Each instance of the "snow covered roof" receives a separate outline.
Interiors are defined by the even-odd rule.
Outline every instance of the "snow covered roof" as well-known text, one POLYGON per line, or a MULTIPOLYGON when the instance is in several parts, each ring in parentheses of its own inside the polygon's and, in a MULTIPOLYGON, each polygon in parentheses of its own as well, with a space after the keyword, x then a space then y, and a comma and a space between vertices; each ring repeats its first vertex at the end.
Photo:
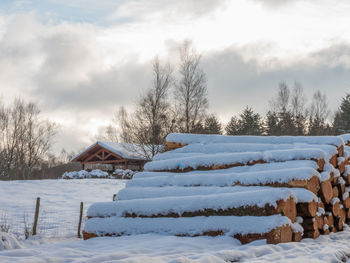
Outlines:
POLYGON ((146 160, 146 158, 142 148, 140 145, 134 144, 125 143, 111 142, 97 141, 97 142, 91 145, 84 150, 78 154, 72 157, 71 161, 79 161, 80 157, 88 153, 92 150, 99 146, 104 148, 120 156, 125 159, 142 160, 146 160))

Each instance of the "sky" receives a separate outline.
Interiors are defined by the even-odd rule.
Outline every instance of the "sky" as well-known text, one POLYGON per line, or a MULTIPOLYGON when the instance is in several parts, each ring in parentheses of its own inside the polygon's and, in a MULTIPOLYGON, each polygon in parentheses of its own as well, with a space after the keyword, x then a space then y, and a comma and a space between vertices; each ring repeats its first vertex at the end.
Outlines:
POLYGON ((59 127, 54 152, 64 148, 69 151, 76 151, 92 142, 112 120, 114 114, 122 104, 131 111, 138 99, 151 84, 151 60, 158 55, 162 61, 171 63, 175 71, 178 60, 178 50, 184 40, 190 40, 198 52, 202 54, 201 66, 207 75, 210 106, 209 111, 215 113, 224 122, 248 105, 262 114, 266 113, 269 101, 276 93, 279 82, 284 81, 291 86, 296 81, 302 84, 308 101, 317 89, 326 93, 332 113, 337 109, 343 96, 349 91, 350 77, 350 32, 348 28, 350 21, 350 0, 195 0, 37 0, 1 0, 0 6, 0 96, 3 102, 9 103, 18 96, 38 103, 44 117, 56 122, 59 127))

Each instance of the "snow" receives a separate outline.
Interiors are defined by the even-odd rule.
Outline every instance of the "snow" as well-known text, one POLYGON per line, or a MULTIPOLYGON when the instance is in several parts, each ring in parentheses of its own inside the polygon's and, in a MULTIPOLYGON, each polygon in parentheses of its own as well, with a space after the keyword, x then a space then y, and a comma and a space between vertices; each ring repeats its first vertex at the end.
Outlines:
POLYGON ((344 162, 345 162, 345 158, 343 157, 338 157, 337 160, 338 167, 340 165, 344 162))
POLYGON ((183 144, 206 143, 204 144, 213 143, 253 143, 282 144, 304 143, 309 144, 324 144, 333 145, 338 147, 344 144, 342 137, 328 136, 296 136, 298 137, 290 136, 236 136, 214 135, 185 134, 175 133, 171 133, 165 138, 169 142, 177 142, 183 144))
POLYGON ((97 169, 90 171, 82 170, 78 171, 66 172, 62 175, 62 179, 75 179, 94 178, 108 178, 109 176, 110 175, 106 172, 98 169, 97 169))
POLYGON ((337 183, 340 184, 346 185, 344 184, 346 184, 345 180, 341 177, 338 177, 337 183))
POLYGON ((135 178, 127 183, 127 187, 153 187, 176 186, 220 186, 245 185, 262 185, 270 183, 279 183, 281 184, 289 182, 293 180, 308 180, 314 177, 320 178, 320 174, 312 168, 294 168, 290 169, 286 169, 267 171, 256 172, 217 174, 213 171, 213 173, 206 173, 188 174, 186 175, 174 173, 166 176, 149 177, 141 178, 135 178))
POLYGON ((319 149, 325 152, 327 160, 328 160, 338 153, 337 147, 330 145, 317 145, 296 143, 294 144, 260 144, 238 143, 217 143, 215 144, 211 143, 207 144, 195 143, 197 144, 192 144, 170 151, 158 154, 152 160, 164 160, 176 158, 191 157, 198 156, 202 154, 209 154, 226 153, 249 152, 261 152, 275 150, 281 150, 304 149, 319 149))
POLYGON ((129 200, 122 200, 115 202, 94 203, 89 208, 87 214, 89 217, 112 216, 124 216, 127 214, 134 214, 138 216, 167 215, 171 213, 177 214, 180 216, 185 212, 202 211, 206 209, 212 209, 217 211, 221 209, 224 210, 232 208, 251 206, 255 206, 262 208, 267 204, 276 208, 278 200, 286 200, 294 197, 292 192, 285 188, 278 188, 260 189, 256 187, 252 189, 246 188, 246 190, 229 193, 224 193, 208 195, 183 196, 141 199, 129 200))
POLYGON ((119 179, 129 179, 133 178, 133 177, 136 172, 128 169, 117 169, 113 172, 113 176, 114 176, 119 179))
MULTIPOLYGON (((294 160, 290 161, 273 163, 268 163, 256 164, 253 166, 242 166, 234 167, 226 169, 219 170, 197 171, 192 171, 184 173, 175 173, 178 175, 183 175, 185 176, 197 174, 217 174, 238 173, 251 172, 268 171, 303 167, 307 168, 312 168, 316 170, 319 169, 318 165, 316 162, 309 160, 294 160)), ((141 172, 136 173, 133 177, 134 179, 143 178, 174 175, 174 173, 170 172, 154 172, 147 171, 141 172)), ((329 169, 334 169, 333 166, 329 165, 329 169)))
POLYGON ((196 217, 164 218, 123 218, 119 217, 95 218, 88 220, 85 226, 85 232, 100 234, 108 233, 128 235, 155 233, 177 235, 187 235, 192 236, 199 235, 205 232, 222 230, 227 235, 232 236, 238 233, 242 234, 257 233, 266 233, 277 227, 288 225, 291 225, 291 221, 286 217, 279 215, 273 215, 271 216, 261 216, 257 217, 249 216, 214 216, 204 217, 200 216, 196 217))
POLYGON ((345 165, 345 168, 344 175, 350 175, 350 165, 345 165))
POLYGON ((22 247, 20 243, 15 236, 9 233, 3 232, 0 229, 0 252, 1 250, 10 249, 17 249, 22 247))
MULTIPOLYGON (((321 236, 315 240, 311 239, 304 239, 299 243, 292 242, 287 244, 269 245, 263 240, 253 242, 247 245, 241 245, 239 241, 229 236, 209 237, 182 237, 159 234, 146 234, 116 237, 107 237, 95 238, 85 241, 75 238, 47 238, 40 236, 36 239, 15 241, 12 236, 6 235, 6 250, 0 251, 0 263, 15 263, 88 262, 180 262, 218 262, 222 263, 229 262, 295 262, 299 261, 308 262, 345 262, 349 259, 350 241, 350 230, 346 225, 344 231, 321 236)), ((29 208, 33 210, 36 196, 40 196, 43 207, 48 206, 57 208, 60 215, 56 220, 62 221, 65 226, 72 223, 70 218, 75 216, 79 211, 79 202, 84 201, 86 207, 96 201, 107 201, 112 199, 112 195, 125 186, 125 181, 117 180, 98 180, 87 179, 83 180, 53 180, 0 182, 0 211, 17 211, 19 216, 24 216, 20 212, 29 208)), ((75 227, 73 232, 68 235, 72 236, 76 234, 75 227)))
POLYGON ((35 209, 36 198, 40 196, 41 200, 38 230, 40 235, 47 237, 70 237, 76 235, 79 215, 80 202, 84 202, 85 212, 92 203, 96 202, 111 201, 114 194, 125 186, 125 180, 98 179, 64 180, 59 179, 57 180, 38 180, 16 181, 0 181, 0 225, 5 220, 10 224, 10 232, 23 238, 24 226, 24 216, 28 216, 29 223, 32 223, 35 209))
MULTIPOLYGON (((265 187, 259 186, 253 187, 255 186, 244 187, 246 186, 236 186, 232 187, 131 187, 125 188, 118 192, 117 200, 129 200, 133 199, 156 198, 178 196, 210 195, 226 193, 231 193, 256 190, 256 191, 263 190, 267 190, 274 191, 275 188, 266 186, 265 187)), ((292 192, 296 202, 305 202, 318 201, 317 196, 312 192, 302 188, 278 188, 288 190, 292 192)))
POLYGON ((350 134, 349 133, 347 134, 343 134, 339 136, 339 137, 343 139, 346 144, 349 142, 350 142, 350 134))
POLYGON ((56 242, 46 242, 41 244, 31 245, 24 244, 24 249, 0 251, 0 263, 22 263, 83 262, 89 263, 102 262, 125 262, 138 263, 149 262, 166 263, 170 262, 187 263, 203 262, 212 263, 239 262, 258 262, 262 263, 281 262, 310 262, 314 263, 335 262, 346 262, 349 258, 350 229, 345 227, 345 231, 322 236, 315 240, 311 239, 304 239, 299 243, 292 242, 287 244, 269 245, 263 241, 257 241, 243 246, 236 240, 228 236, 212 237, 182 237, 154 234, 149 234, 117 237, 108 237, 94 238, 86 241, 80 240, 71 240, 56 242))
POLYGON ((266 162, 280 162, 292 160, 302 160, 321 159, 325 157, 325 155, 323 151, 319 149, 295 149, 293 150, 278 150, 259 152, 228 153, 212 154, 202 154, 197 156, 163 160, 149 162, 144 166, 144 170, 149 171, 155 171, 179 169, 182 170, 189 167, 196 170, 199 167, 205 167, 240 164, 247 164, 256 161, 262 160, 266 162))
POLYGON ((330 203, 333 205, 337 203, 340 203, 340 199, 336 197, 334 197, 331 201, 330 203))

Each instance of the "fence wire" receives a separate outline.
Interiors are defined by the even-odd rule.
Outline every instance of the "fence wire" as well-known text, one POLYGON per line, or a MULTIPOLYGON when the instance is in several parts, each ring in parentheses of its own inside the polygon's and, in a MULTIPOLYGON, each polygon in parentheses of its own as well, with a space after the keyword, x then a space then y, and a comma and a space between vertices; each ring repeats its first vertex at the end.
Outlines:
MULTIPOLYGON (((78 203, 75 208, 71 207, 64 208, 45 205, 40 205, 39 215, 37 229, 37 235, 48 238, 73 237, 77 235, 80 211, 80 203, 78 203)), ((33 227, 35 211, 35 203, 33 206, 18 210, 0 210, 0 231, 8 232, 13 234, 20 238, 25 238, 31 235, 33 227)), ((85 222, 85 216, 82 218, 82 229, 85 222)), ((86 209, 84 206, 83 216, 86 213, 86 209)))

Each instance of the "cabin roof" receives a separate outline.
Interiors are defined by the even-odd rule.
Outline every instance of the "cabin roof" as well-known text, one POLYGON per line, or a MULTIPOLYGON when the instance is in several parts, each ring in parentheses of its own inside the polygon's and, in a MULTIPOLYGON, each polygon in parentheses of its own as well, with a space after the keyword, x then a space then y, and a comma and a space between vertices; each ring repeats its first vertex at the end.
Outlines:
POLYGON ((136 144, 123 143, 111 142, 97 141, 97 142, 91 145, 78 154, 72 157, 71 161, 73 162, 76 161, 80 161, 86 157, 88 155, 92 154, 96 152, 96 148, 104 148, 109 151, 114 153, 125 159, 140 160, 146 160, 146 158, 143 153, 143 150, 141 146, 136 144))

